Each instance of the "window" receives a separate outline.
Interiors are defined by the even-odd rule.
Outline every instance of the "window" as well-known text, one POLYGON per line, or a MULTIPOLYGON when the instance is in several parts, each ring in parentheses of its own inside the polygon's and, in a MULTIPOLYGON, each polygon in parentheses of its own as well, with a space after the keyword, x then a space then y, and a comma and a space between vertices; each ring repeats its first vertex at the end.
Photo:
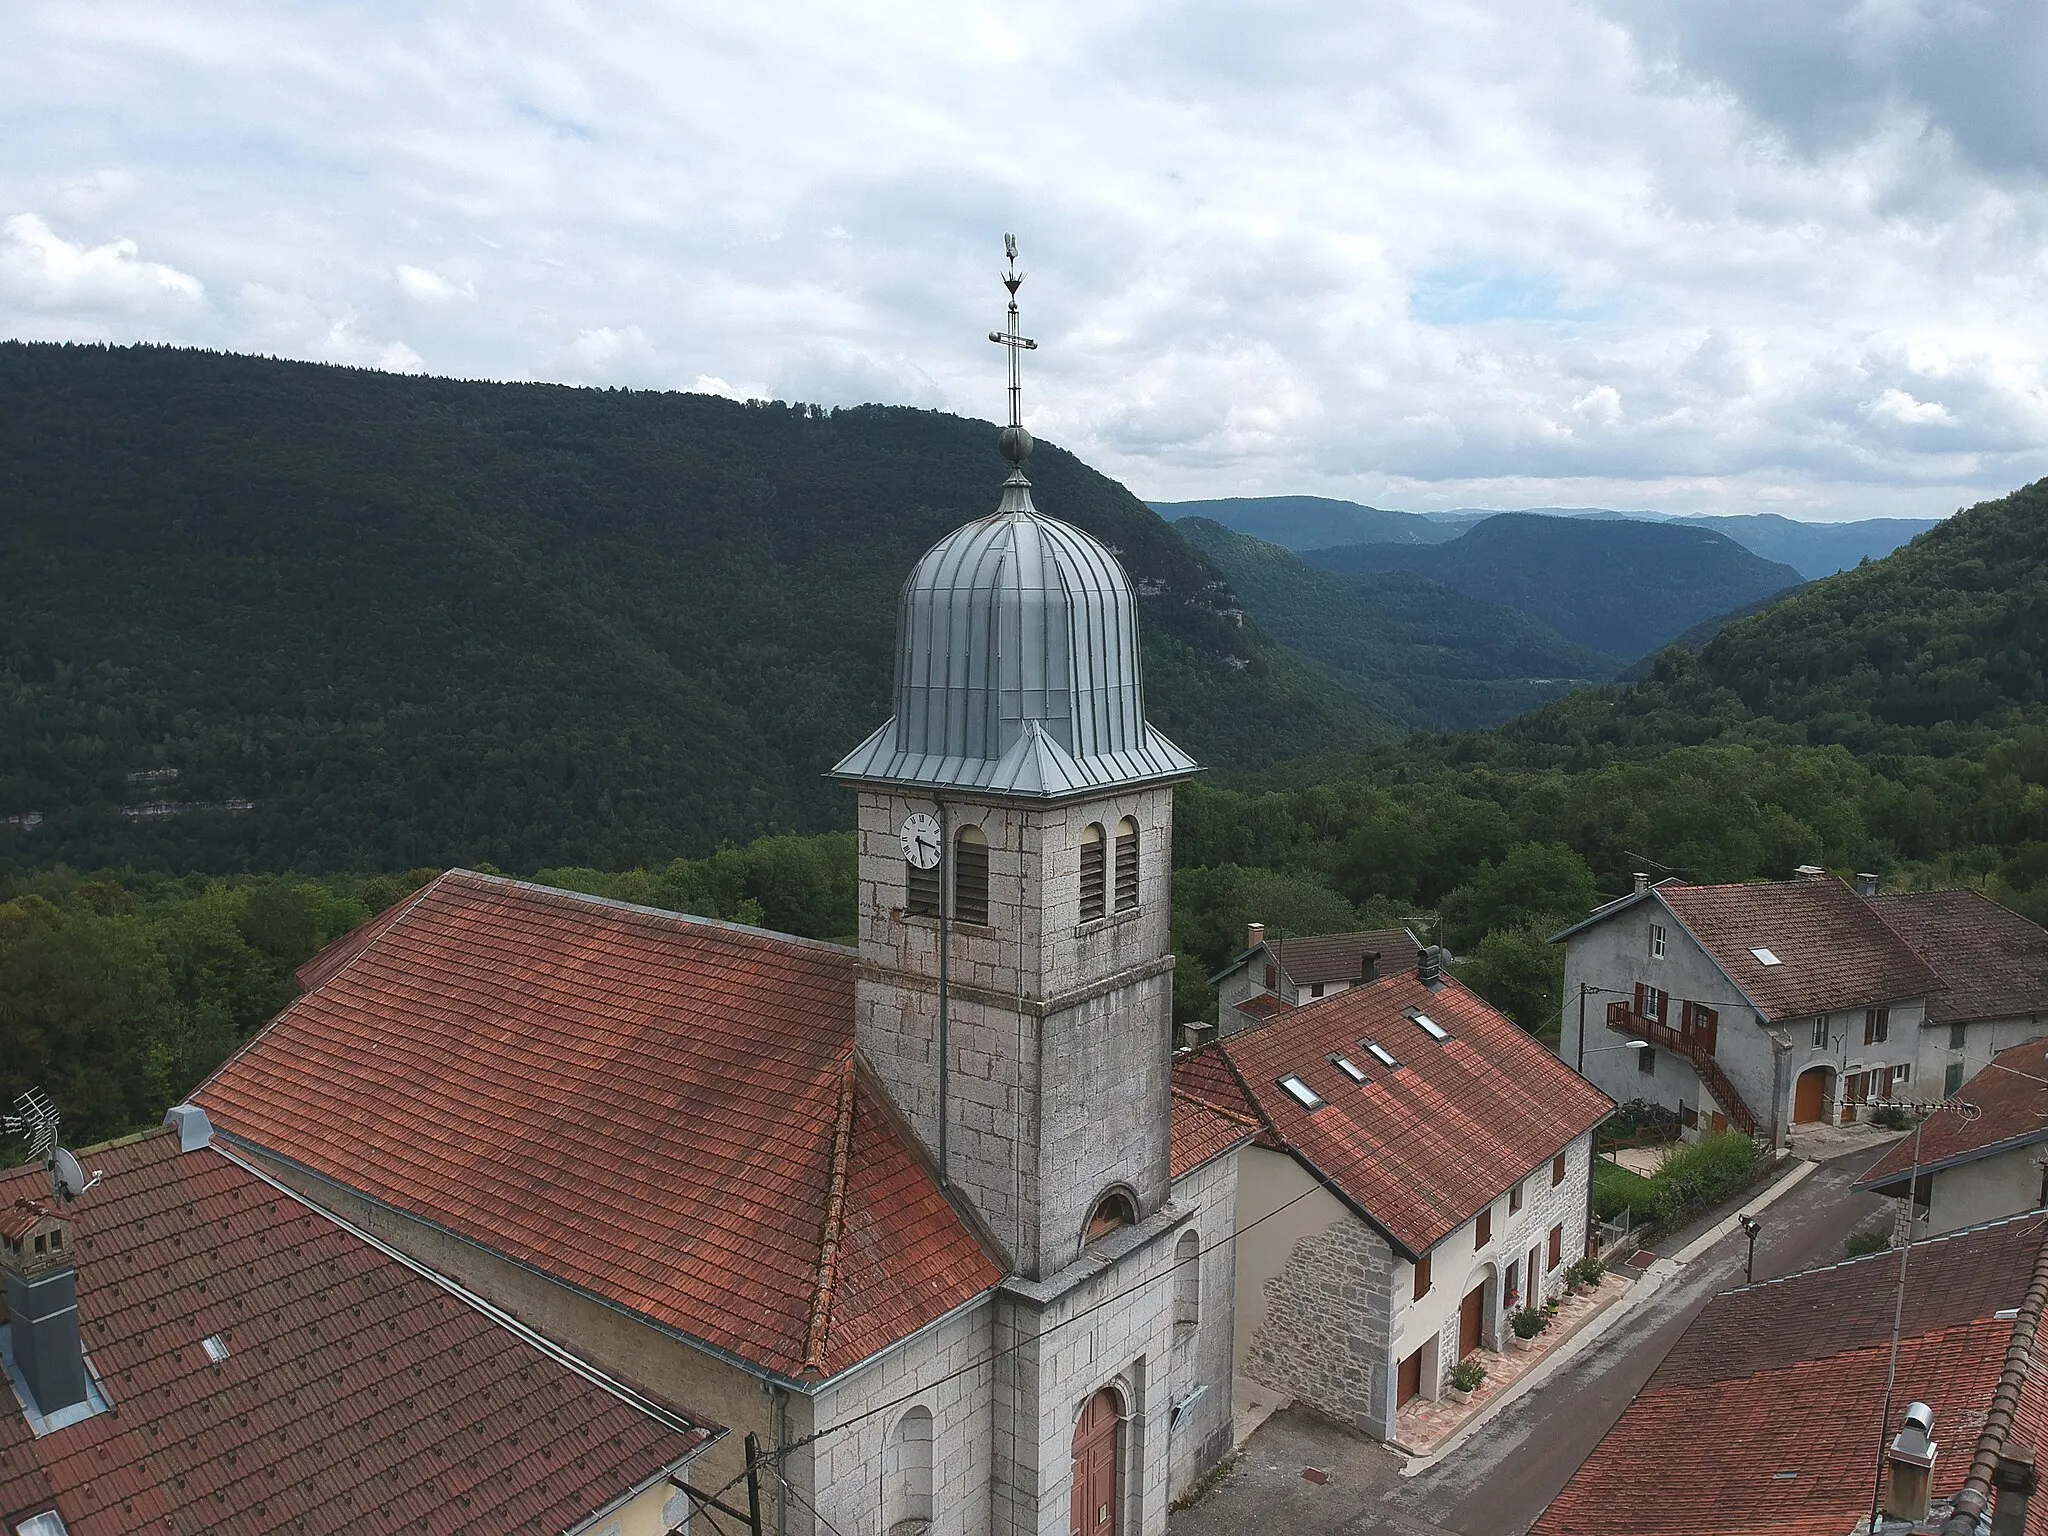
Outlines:
POLYGON ((1561 1153, 1552 1160, 1551 1177, 1552 1186, 1556 1187, 1562 1184, 1566 1175, 1566 1155, 1561 1153))
POLYGON ((1476 1218, 1474 1233, 1474 1245, 1475 1251, 1483 1248, 1491 1242, 1493 1209, 1490 1203, 1476 1218))
POLYGON ((1654 1047, 1644 1046, 1635 1053, 1638 1073, 1645 1075, 1655 1075, 1656 1053, 1654 1047))
POLYGON ((1104 831, 1100 825, 1091 823, 1082 832, 1080 872, 1080 919, 1084 922, 1100 919, 1106 915, 1106 877, 1104 831))
POLYGON ((1957 1051, 1965 1050, 1966 1038, 1965 1026, 1961 1024, 1952 1024, 1949 1029, 1948 1042, 1948 1048, 1957 1051))
POLYGON ((64 1235, 61 1229, 53 1231, 50 1235, 50 1246, 53 1252, 62 1250, 64 1243, 64 1235))
POLYGON ((1866 1010, 1863 1035, 1863 1043, 1867 1045, 1884 1042, 1888 1039, 1889 1021, 1889 1010, 1885 1007, 1875 1007, 1866 1010))
POLYGON ((1696 1129, 1700 1123, 1697 1106, 1681 1104, 1680 1109, 1681 1124, 1688 1129, 1696 1129))
POLYGON ((1363 1048, 1382 1065, 1390 1069, 1397 1069, 1400 1064, 1395 1057, 1376 1041, 1362 1041, 1363 1048))
POLYGON ((1431 1289, 1431 1255, 1425 1254, 1418 1259, 1414 1265, 1412 1298, 1419 1300, 1431 1289))
POLYGON ((1812 1042, 1815 1047, 1826 1048, 1830 1042, 1830 1026, 1829 1019, 1825 1016, 1814 1019, 1812 1031, 1812 1042))
POLYGON ((1750 951, 1754 958, 1762 965, 1768 967, 1775 967, 1782 963, 1779 957, 1769 948, 1761 947, 1752 947, 1750 951))
POLYGON ((1652 923, 1649 927, 1649 953, 1651 958, 1656 959, 1666 958, 1666 929, 1662 924, 1652 923))
POLYGON ((1324 1101, 1314 1090, 1296 1075, 1291 1074, 1279 1080, 1279 1085, 1306 1109, 1313 1111, 1323 1107, 1324 1101))
POLYGON ((229 1350, 221 1334, 212 1334, 201 1340, 202 1348, 209 1361, 217 1364, 229 1357, 229 1350))
POLYGON ((1269 991, 1277 991, 1279 983, 1278 971, 1276 966, 1270 964, 1265 967, 1264 974, 1264 986, 1269 991))
POLYGON ((925 1530, 933 1517, 933 1418, 930 1410, 919 1405, 905 1412, 892 1433, 886 1450, 883 1482, 885 1530, 925 1530))
POLYGON ((1114 1231, 1134 1225, 1135 1213, 1128 1195, 1119 1190, 1113 1190, 1101 1199, 1090 1218, 1086 1231, 1085 1242, 1092 1243, 1114 1231))
POLYGON ((1177 1326, 1191 1328, 1199 1322, 1200 1288, 1200 1242, 1198 1233, 1191 1229, 1183 1233, 1176 1243, 1174 1272, 1175 1320, 1177 1326))
POLYGON ((1512 1187, 1509 1193, 1509 1215, 1517 1213, 1522 1209, 1524 1198, 1524 1182, 1519 1182, 1512 1187))
POLYGON ((1562 1256, 1562 1224, 1552 1226, 1549 1232, 1546 1273, 1553 1271, 1559 1266, 1562 1256))
POLYGON ((1646 985, 1641 988, 1643 1003, 1641 1011, 1646 1017, 1661 1019, 1665 1016, 1668 1008, 1668 994, 1656 987, 1646 985))
POLYGON ((1910 1079, 1912 1068, 1911 1063, 1902 1063, 1891 1068, 1896 1083, 1905 1083, 1910 1079))
POLYGON ((989 846, 981 828, 969 826, 961 829, 956 838, 954 878, 954 917, 961 923, 985 926, 989 919, 989 846))
POLYGON ((1115 911, 1122 912, 1136 910, 1139 900, 1139 838, 1137 822, 1126 816, 1118 823, 1115 847, 1115 911))
POLYGON ((1325 986, 1323 983, 1313 983, 1310 988, 1310 995, 1312 999, 1319 999, 1324 996, 1325 986))
POLYGON ((940 905, 942 865, 936 862, 930 869, 921 869, 905 860, 906 889, 905 911, 908 915, 935 917, 939 915, 940 905))
POLYGON ((1450 1039, 1449 1033, 1427 1015, 1418 1012, 1409 1015, 1419 1027, 1432 1038, 1440 1042, 1450 1039))
POLYGON ((1340 1054, 1333 1054, 1328 1059, 1332 1065, 1336 1067, 1355 1082, 1363 1084, 1368 1081, 1367 1073, 1348 1058, 1340 1054))
POLYGON ((1964 1064, 1959 1061, 1947 1065, 1944 1076, 1944 1098, 1952 1097, 1959 1092, 1964 1080, 1964 1064))

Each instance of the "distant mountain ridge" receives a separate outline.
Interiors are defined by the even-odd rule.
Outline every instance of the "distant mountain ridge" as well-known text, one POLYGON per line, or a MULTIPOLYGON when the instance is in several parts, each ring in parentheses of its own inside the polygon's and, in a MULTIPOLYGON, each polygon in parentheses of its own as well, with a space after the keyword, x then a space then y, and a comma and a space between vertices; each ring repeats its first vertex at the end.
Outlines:
POLYGON ((1885 555, 1938 524, 1940 520, 1885 518, 1836 523, 1807 523, 1772 513, 1692 516, 1595 508, 1534 507, 1505 511, 1465 508, 1423 513, 1393 511, 1330 498, 1285 496, 1149 503, 1171 522, 1187 516, 1206 516, 1234 529, 1300 552, 1348 544, 1446 542, 1489 518, 1505 515, 1531 515, 1595 521, 1629 520, 1701 527, 1720 532, 1760 557, 1790 566, 1804 579, 1813 580, 1885 555))

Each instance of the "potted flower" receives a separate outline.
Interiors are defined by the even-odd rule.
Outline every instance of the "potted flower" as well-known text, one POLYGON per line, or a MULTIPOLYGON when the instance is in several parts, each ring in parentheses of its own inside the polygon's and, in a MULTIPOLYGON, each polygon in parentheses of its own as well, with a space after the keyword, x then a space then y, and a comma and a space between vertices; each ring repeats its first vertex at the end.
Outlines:
POLYGON ((1485 1368, 1475 1359, 1468 1358, 1459 1362, 1454 1368, 1450 1377, 1448 1393, 1452 1400, 1461 1404, 1470 1402, 1472 1394, 1482 1383, 1486 1375, 1485 1368))
POLYGON ((1513 1312, 1510 1318, 1511 1346, 1517 1350, 1526 1351, 1533 1349, 1536 1336, 1548 1325, 1548 1319, 1544 1311, 1535 1307, 1523 1307, 1513 1312))
POLYGON ((1604 1263, 1598 1257, 1589 1255, 1575 1262, 1571 1269, 1571 1276, 1579 1287, 1587 1291, 1596 1290, 1600 1285, 1605 1273, 1604 1263))

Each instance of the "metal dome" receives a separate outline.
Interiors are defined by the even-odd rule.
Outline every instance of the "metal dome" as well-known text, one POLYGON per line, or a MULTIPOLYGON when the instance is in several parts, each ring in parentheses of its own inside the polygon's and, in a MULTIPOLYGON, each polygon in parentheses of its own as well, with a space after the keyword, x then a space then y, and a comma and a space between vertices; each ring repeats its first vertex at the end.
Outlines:
POLYGON ((1197 765, 1145 722, 1136 602, 1122 567, 1105 547, 1081 530, 1035 511, 1022 473, 1011 476, 996 513, 955 530, 924 555, 903 587, 899 608, 894 717, 834 769, 841 778, 1044 798, 1183 776, 1197 765))

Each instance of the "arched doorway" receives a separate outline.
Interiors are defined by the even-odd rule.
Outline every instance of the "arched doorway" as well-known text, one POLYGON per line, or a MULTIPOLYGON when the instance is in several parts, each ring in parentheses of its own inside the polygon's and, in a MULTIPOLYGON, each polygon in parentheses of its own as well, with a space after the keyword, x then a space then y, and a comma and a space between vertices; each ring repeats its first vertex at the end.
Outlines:
POLYGON ((1831 1068, 1818 1066, 1804 1070, 1796 1080, 1793 1111, 1794 1124, 1821 1122, 1826 1116, 1827 1083, 1831 1068))
POLYGON ((1122 1426, 1117 1395, 1110 1387, 1098 1391, 1085 1406, 1075 1427, 1072 1449, 1072 1536, 1119 1536, 1117 1481, 1122 1426))

